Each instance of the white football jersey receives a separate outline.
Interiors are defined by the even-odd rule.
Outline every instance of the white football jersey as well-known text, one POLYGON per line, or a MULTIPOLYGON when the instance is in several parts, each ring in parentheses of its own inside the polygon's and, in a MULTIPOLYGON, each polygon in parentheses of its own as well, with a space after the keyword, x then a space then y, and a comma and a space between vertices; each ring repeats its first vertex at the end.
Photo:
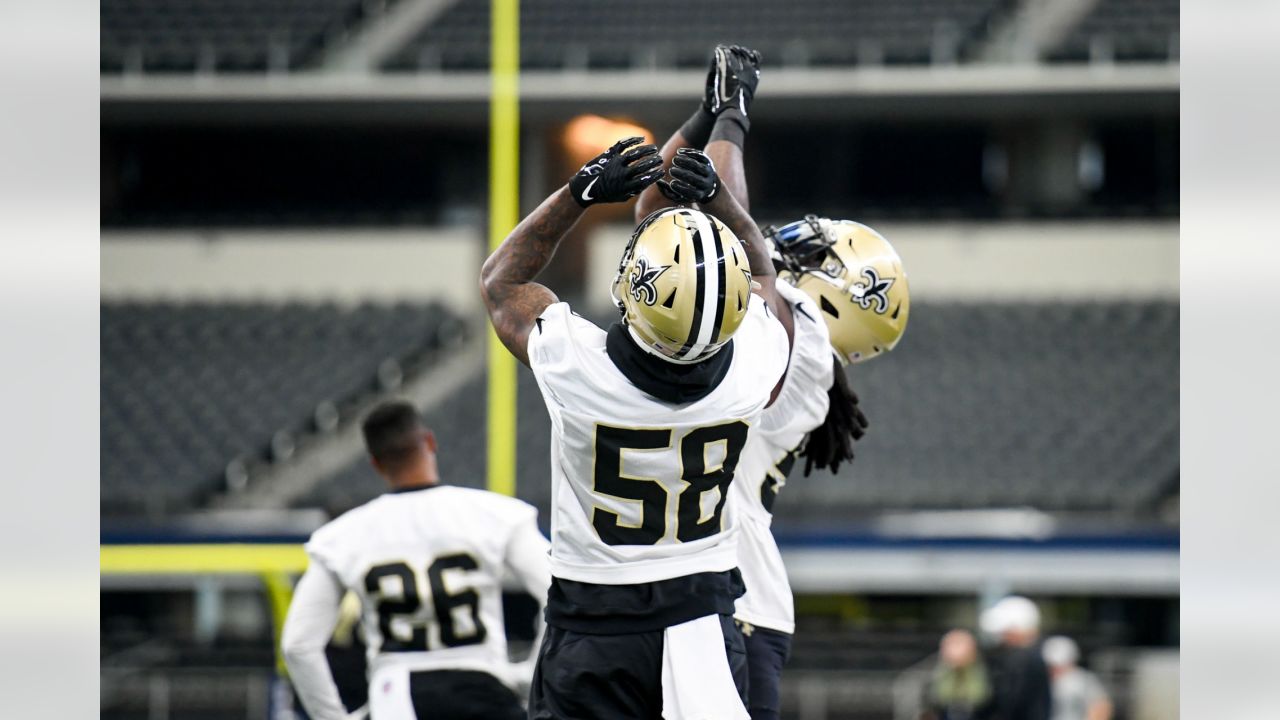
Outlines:
POLYGON ((630 584, 658 581, 697 573, 728 571, 737 565, 734 518, 725 510, 728 488, 751 426, 756 422, 787 362, 787 332, 759 296, 752 293, 746 317, 732 338, 733 353, 721 382, 702 399, 675 405, 647 395, 628 380, 606 353, 606 332, 560 303, 547 307, 529 338, 528 354, 552 423, 551 461, 552 467, 551 568, 553 577, 598 584, 630 584))
MULTIPOLYGON (((424 670, 455 669, 485 671, 508 682, 509 664, 502 609, 502 583, 509 554, 507 546, 519 528, 536 522, 536 509, 523 501, 481 490, 441 485, 385 494, 342 515, 315 531, 305 547, 312 561, 323 564, 360 598, 371 677, 382 670, 424 670)), ((520 538, 537 537, 535 533, 521 533, 520 538)))
POLYGON ((833 381, 833 356, 827 327, 810 297, 779 278, 777 285, 779 293, 792 304, 794 325, 791 355, 782 390, 775 402, 766 409, 754 427, 742 456, 732 488, 730 502, 741 521, 738 540, 740 567, 747 593, 736 601, 735 617, 743 622, 787 633, 794 633, 794 607, 791 589, 777 544, 770 531, 773 499, 785 483, 804 438, 825 420, 829 403, 828 391, 833 381))

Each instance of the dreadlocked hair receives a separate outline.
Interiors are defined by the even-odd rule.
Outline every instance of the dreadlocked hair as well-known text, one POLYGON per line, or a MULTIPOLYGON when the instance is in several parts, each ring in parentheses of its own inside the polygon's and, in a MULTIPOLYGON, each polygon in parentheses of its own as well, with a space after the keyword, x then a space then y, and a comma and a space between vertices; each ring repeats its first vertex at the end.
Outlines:
POLYGON ((853 442, 862 438, 868 425, 867 419, 858 405, 858 397, 851 387, 843 367, 833 355, 833 383, 828 390, 829 406, 827 414, 822 424, 810 432, 801 454, 805 459, 804 476, 809 476, 814 468, 829 468, 833 473, 837 472, 841 463, 853 461, 853 442))

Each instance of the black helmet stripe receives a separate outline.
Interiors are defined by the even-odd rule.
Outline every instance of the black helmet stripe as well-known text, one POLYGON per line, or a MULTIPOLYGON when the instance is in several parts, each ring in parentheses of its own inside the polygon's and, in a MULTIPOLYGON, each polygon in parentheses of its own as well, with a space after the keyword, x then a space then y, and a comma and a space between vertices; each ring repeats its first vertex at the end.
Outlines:
POLYGON ((717 255, 718 297, 714 322, 711 334, 711 343, 720 343, 720 334, 725 312, 726 284, 726 257, 718 223, 713 219, 709 218, 709 223, 713 235, 715 251, 717 255))
POLYGON ((690 330, 683 345, 676 356, 683 358, 697 342, 702 321, 703 307, 706 292, 704 263, 705 258, 696 217, 689 210, 683 213, 691 221, 692 231, 690 237, 694 252, 695 270, 696 283, 692 318, 690 330))

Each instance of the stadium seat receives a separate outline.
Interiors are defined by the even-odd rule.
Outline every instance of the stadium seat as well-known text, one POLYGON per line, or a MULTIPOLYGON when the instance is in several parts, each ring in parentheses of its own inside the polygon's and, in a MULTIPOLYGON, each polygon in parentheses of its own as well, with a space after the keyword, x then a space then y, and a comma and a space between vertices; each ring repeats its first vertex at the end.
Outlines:
POLYGON ((116 73, 131 70, 161 73, 188 73, 198 70, 224 72, 255 72, 296 69, 316 63, 328 36, 348 30, 364 18, 367 4, 359 0, 259 0, 255 2, 218 0, 103 0, 101 7, 101 72, 116 73))
POLYGON ((1070 34, 1047 56, 1053 62, 1107 61, 1153 61, 1176 60, 1178 56, 1179 12, 1179 0, 1100 0, 1070 34))
MULTIPOLYGON (((999 6, 998 0, 867 0, 841 3, 807 0, 784 3, 757 3, 747 6, 727 0, 709 0, 694 3, 668 0, 634 4, 594 2, 587 0, 527 0, 521 4, 521 51, 523 68, 546 70, 583 67, 602 71, 646 66, 696 68, 707 63, 709 48, 719 42, 734 42, 757 48, 772 62, 801 60, 814 66, 852 65, 872 54, 887 63, 929 63, 938 39, 953 39, 956 51, 985 33, 985 22, 999 6), (876 54, 864 52, 869 42, 881 48, 876 54)), ((488 67, 489 3, 458 1, 389 59, 384 68, 395 71, 443 70, 480 70, 488 67)))
POLYGON ((105 303, 101 309, 101 479, 103 514, 126 515, 191 509, 223 485, 226 468, 234 459, 286 454, 290 439, 315 428, 316 407, 326 403, 335 410, 350 396, 377 388, 379 368, 390 359, 397 364, 449 345, 461 338, 463 323, 440 304, 361 305, 350 308, 329 304, 203 303, 105 303))

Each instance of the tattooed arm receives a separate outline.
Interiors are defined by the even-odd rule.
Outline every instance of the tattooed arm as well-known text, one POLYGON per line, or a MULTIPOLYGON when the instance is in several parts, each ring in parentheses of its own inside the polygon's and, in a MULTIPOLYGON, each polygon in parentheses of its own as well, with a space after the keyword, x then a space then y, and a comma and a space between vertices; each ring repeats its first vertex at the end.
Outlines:
POLYGON ((537 317, 558 299, 550 289, 533 281, 549 262, 559 242, 575 224, 584 211, 565 186, 552 195, 518 225, 486 261, 482 269, 480 281, 481 293, 497 336, 514 356, 525 365, 529 364, 527 349, 528 337, 537 317))
MULTIPOLYGON (((713 52, 704 84, 703 97, 696 111, 662 146, 660 155, 664 166, 670 166, 679 148, 703 149, 710 139, 719 114, 726 109, 733 108, 740 110, 743 123, 759 80, 760 53, 740 46, 717 45, 713 52)), ((748 212, 750 208, 745 176, 740 167, 722 170, 719 178, 721 186, 729 191, 748 212)), ((640 221, 652 212, 671 205, 671 198, 665 198, 658 188, 650 186, 641 194, 634 208, 636 221, 640 221)))
MULTIPOLYGON (((777 291, 777 274, 758 226, 734 196, 733 192, 717 192, 702 208, 721 220, 744 244, 754 281, 760 285, 757 292, 774 312, 785 330, 789 347, 794 341, 794 318, 791 306, 777 291)), ((742 150, 737 144, 723 140, 713 140, 707 147, 707 152, 717 168, 725 168, 742 178, 742 150)), ((771 406, 780 393, 786 378, 785 372, 773 389, 769 402, 771 406)))
POLYGON ((555 192, 517 226, 487 260, 481 270, 480 286, 481 294, 498 337, 512 354, 525 365, 529 365, 527 345, 530 331, 543 311, 559 300, 548 288, 532 281, 549 262, 557 246, 589 205, 600 203, 622 202, 638 194, 661 175, 661 163, 654 145, 639 145, 643 138, 631 137, 619 141, 585 165, 569 180, 568 184, 555 192))

